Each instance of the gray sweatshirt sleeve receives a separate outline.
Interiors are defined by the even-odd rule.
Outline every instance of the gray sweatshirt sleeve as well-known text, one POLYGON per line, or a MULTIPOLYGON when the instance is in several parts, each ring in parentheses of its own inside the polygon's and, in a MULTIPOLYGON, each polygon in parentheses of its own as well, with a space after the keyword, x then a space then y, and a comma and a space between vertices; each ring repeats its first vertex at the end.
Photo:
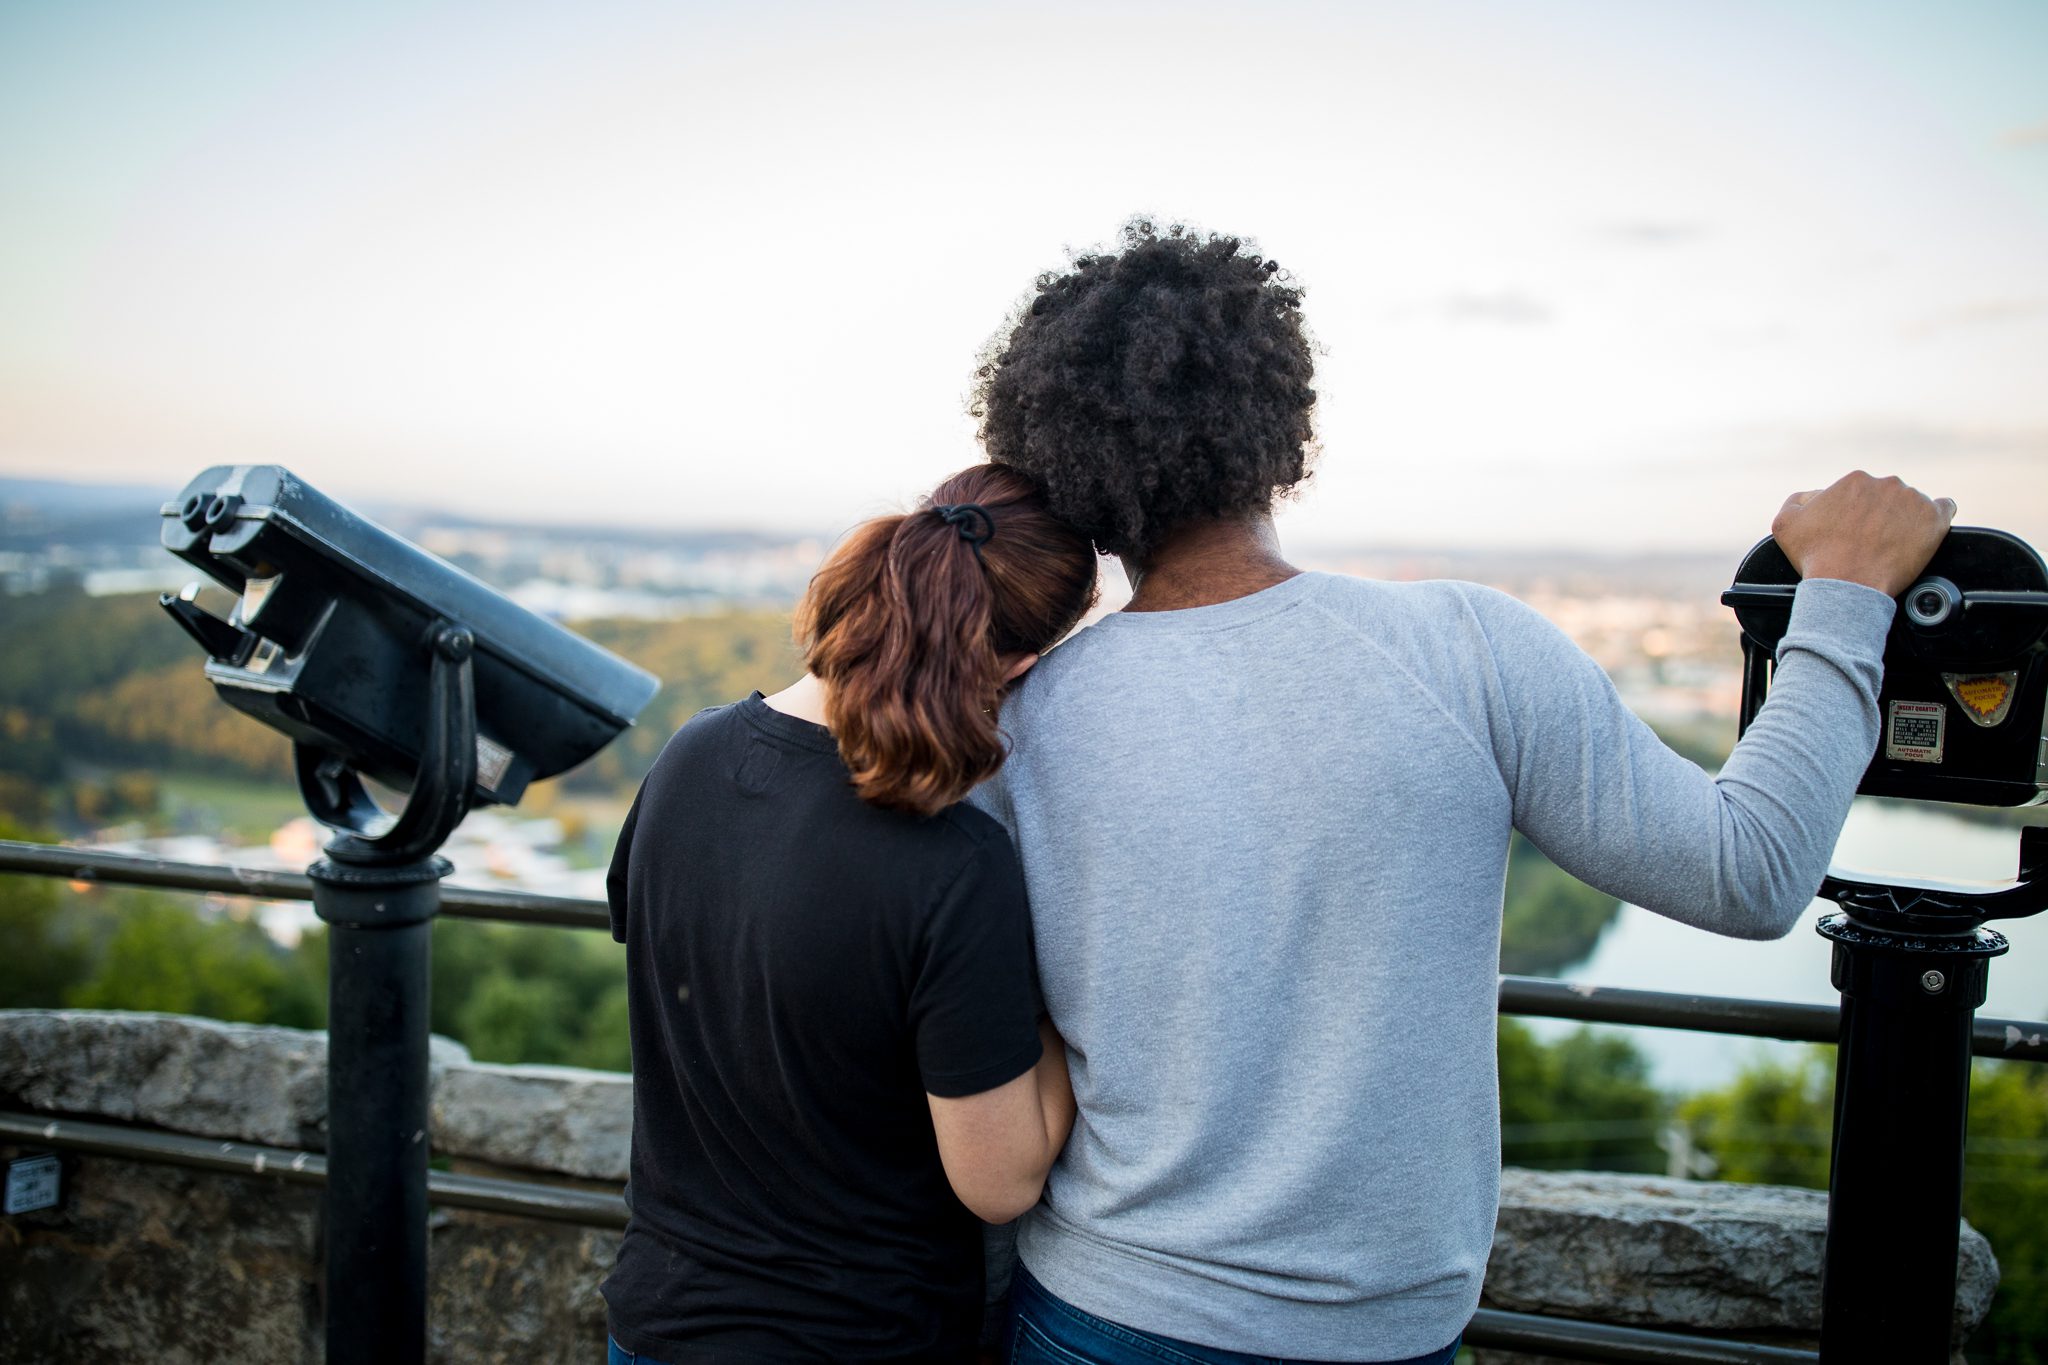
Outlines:
POLYGON ((1598 665, 1535 612, 1502 597, 1483 610, 1498 670, 1493 742, 1512 798, 1513 823, 1562 869, 1599 889, 1685 923, 1733 937, 1767 939, 1788 934, 1820 885, 1857 784, 1876 745, 1883 644, 1895 607, 1891 599, 1867 587, 1834 580, 1809 580, 1800 585, 1768 701, 1715 779, 1668 748, 1627 709, 1598 665))

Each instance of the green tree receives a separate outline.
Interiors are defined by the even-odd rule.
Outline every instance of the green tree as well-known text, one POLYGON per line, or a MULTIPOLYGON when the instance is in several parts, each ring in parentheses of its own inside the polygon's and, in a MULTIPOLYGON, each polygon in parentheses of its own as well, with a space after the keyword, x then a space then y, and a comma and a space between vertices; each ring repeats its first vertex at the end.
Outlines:
POLYGON ((479 1061, 564 1063, 571 1043, 570 996, 563 982, 545 978, 521 978, 503 973, 488 976, 470 992, 460 1014, 458 1036, 479 1061))
POLYGON ((142 1010, 199 1015, 223 1020, 314 1027, 321 1021, 320 993, 306 977, 311 958, 283 951, 255 922, 230 919, 202 920, 188 907, 164 897, 142 893, 118 893, 115 926, 87 979, 65 992, 65 1004, 79 1008, 142 1010))
POLYGON ((1621 910, 1617 898, 1598 891, 1558 868, 1519 832, 1511 840, 1504 899, 1501 962, 1503 972, 1552 976, 1589 957, 1602 932, 1621 910))
MULTIPOLYGON (((91 949, 79 925, 66 921, 61 884, 46 878, 21 875, 0 876, 0 1008, 51 1008, 63 1005, 66 993, 84 979, 90 965, 91 949)), ((48 842, 47 836, 0 819, 0 839, 29 842, 48 842)))
MULTIPOLYGON (((48 796, 42 783, 16 772, 0 772, 0 823, 12 823, 17 830, 42 826, 48 821, 50 811, 48 796)), ((27 838, 26 834, 17 833, 6 837, 27 838)), ((4 717, 0 717, 0 729, 4 729, 4 717)))
POLYGON ((432 922, 430 969, 430 1027, 434 1033, 460 1039, 460 1020, 471 993, 494 968, 495 952, 487 925, 443 917, 432 922))
POLYGON ((1647 1059, 1625 1039, 1583 1027, 1546 1046, 1524 1024, 1504 1017, 1499 1026, 1503 1159, 1508 1164, 1540 1168, 1658 1171, 1666 1164, 1656 1142, 1668 1109, 1667 1100, 1649 1081, 1647 1059))
POLYGON ((306 930, 296 945, 287 952, 283 986, 274 1004, 275 1017, 263 1021, 300 1027, 325 1028, 328 1020, 329 940, 324 925, 306 930))
MULTIPOLYGON (((1963 1215, 1988 1239, 2000 1262, 2001 1280, 1989 1317, 1968 1344, 1969 1359, 2003 1365, 2048 1365, 2048 1068, 2036 1063, 1978 1061, 1973 1068, 1963 1199, 1963 1215)), ((1723 1179, 1827 1187, 1835 1062, 1832 1049, 1814 1048, 1796 1063, 1754 1065, 1722 1089, 1694 1096, 1680 1105, 1680 1116, 1694 1124, 1698 1143, 1716 1157, 1723 1179)))
POLYGON ((569 1064, 607 1071, 627 1072, 631 1070, 627 987, 621 980, 607 991, 585 1015, 583 1031, 567 1060, 569 1064))
POLYGON ((1973 1358, 2022 1365, 2048 1365, 2048 1066, 2038 1063, 1982 1061, 1976 1064, 1971 1092, 1970 1137, 1965 1160, 1965 1215, 1989 1240, 2000 1261, 2001 1281, 1991 1316, 1971 1343, 1973 1358))
POLYGON ((1695 1141, 1716 1159, 1719 1177, 1730 1181, 1826 1188, 1832 1112, 1834 1049, 1815 1047, 1791 1063, 1758 1063, 1746 1069, 1727 1087, 1693 1096, 1679 1105, 1679 1118, 1691 1126, 1695 1141))
POLYGON ((21 876, 0 876, 0 1008, 57 1008, 65 1003, 67 994, 82 982, 91 966, 88 945, 64 924, 60 886, 44 879, 21 876))
POLYGON ((583 1065, 616 1070, 629 1069, 624 1008, 624 949, 604 935, 564 928, 503 925, 444 919, 436 922, 433 943, 431 1016, 434 1030, 461 1041, 479 1060, 583 1065))

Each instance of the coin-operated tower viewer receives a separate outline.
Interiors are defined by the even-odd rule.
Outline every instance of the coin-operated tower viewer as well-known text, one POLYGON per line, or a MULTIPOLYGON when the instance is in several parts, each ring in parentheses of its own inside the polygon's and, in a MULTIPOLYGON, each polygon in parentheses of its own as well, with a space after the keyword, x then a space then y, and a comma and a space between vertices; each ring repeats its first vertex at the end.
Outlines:
POLYGON ((435 852, 472 807, 516 803, 528 785, 581 763, 632 722, 660 684, 653 676, 512 602, 465 573, 355 514, 276 465, 207 468, 163 508, 162 544, 237 597, 226 619, 200 608, 198 582, 161 602, 209 655, 204 672, 223 700, 291 739, 299 788, 310 812, 336 834, 310 872, 316 910, 330 927, 326 1358, 341 1365, 404 1365, 425 1355, 428 981, 429 928, 449 864, 435 852), (397 814, 382 810, 364 783, 365 776, 407 797, 397 814))
MULTIPOLYGON (((1985 921, 2034 915, 2048 908, 2048 826, 2022 828, 2016 881, 1998 886, 1959 885, 1831 871, 1819 893, 1842 907, 1817 926, 1833 944, 1832 981, 1842 997, 1822 1305, 1823 1365, 1946 1362, 1950 1353, 1974 1011, 1985 1001, 1989 961, 2010 947, 1985 921)), ((2005 807, 2038 805, 2048 798, 2048 567, 2027 543, 1998 530, 1957 527, 1900 602, 1885 653, 1878 745, 1858 790, 1860 794, 2005 807)), ((1744 728, 1762 706, 1777 645, 1788 627, 1795 572, 1775 542, 1766 538, 1745 559, 1723 601, 1734 608, 1743 631, 1744 676, 1741 718, 1744 728)))

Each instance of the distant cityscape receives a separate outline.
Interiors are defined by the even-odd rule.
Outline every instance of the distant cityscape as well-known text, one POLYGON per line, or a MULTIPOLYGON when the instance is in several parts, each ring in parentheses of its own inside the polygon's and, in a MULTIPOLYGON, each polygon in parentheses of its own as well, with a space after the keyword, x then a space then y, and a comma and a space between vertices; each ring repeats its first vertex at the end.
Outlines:
MULTIPOLYGON (((1687 735, 1707 750, 1732 741, 1739 675, 1737 629, 1717 598, 1737 555, 1724 563, 1695 555, 1614 558, 1567 552, 1347 548, 1322 546, 1294 552, 1304 567, 1396 580, 1452 578, 1481 582, 1515 594, 1555 622, 1606 669, 1630 708, 1670 735, 1687 735)), ((829 548, 829 536, 743 532, 488 524, 426 509, 374 508, 375 519, 541 614, 569 622, 612 618, 675 619, 730 610, 788 610, 829 548)), ((153 490, 0 479, 0 592, 12 597, 74 587, 98 596, 176 589, 195 574, 157 544, 162 494, 153 490)), ((601 897, 603 873, 584 848, 572 856, 559 819, 489 809, 473 813, 444 850, 456 865, 455 881, 580 897, 601 897)), ((185 861, 294 869, 312 860, 322 836, 302 815, 279 825, 265 840, 208 828, 152 836, 140 823, 112 823, 88 836, 98 846, 185 861)), ((315 920, 302 902, 257 904, 208 897, 202 915, 255 916, 278 942, 292 944, 315 920)), ((1120 606, 1126 591, 1119 570, 1105 569, 1103 611, 1120 606)))
MULTIPOLYGON (((1399 580, 1456 578, 1485 583, 1516 595, 1550 618, 1606 668, 1629 705, 1655 724, 1728 723, 1735 714, 1739 664, 1736 628, 1717 596, 1745 545, 1720 560, 1696 554, 1609 556, 1582 552, 1308 546, 1295 551, 1304 567, 1399 580)), ((386 507, 372 510, 382 523, 496 588, 529 609, 554 619, 672 618, 737 609, 785 610, 795 600, 829 547, 829 536, 737 531, 489 524, 429 509, 386 507)), ((155 539, 163 493, 144 489, 0 478, 0 592, 16 596, 72 581, 94 595, 175 589, 193 576, 190 568, 166 555, 155 539)), ((1105 576, 1105 608, 1119 605, 1122 581, 1113 568, 1105 576)))
MULTIPOLYGON (((485 524, 452 515, 403 507, 373 508, 373 519, 481 579, 537 613, 564 620, 610 617, 665 618, 733 608, 785 606, 799 594, 827 548, 825 537, 730 531, 650 531, 643 528, 485 524)), ((193 577, 193 569, 162 551, 157 537, 163 493, 147 489, 0 479, 0 592, 12 595, 44 591, 56 583, 74 582, 93 595, 174 589, 193 577)))

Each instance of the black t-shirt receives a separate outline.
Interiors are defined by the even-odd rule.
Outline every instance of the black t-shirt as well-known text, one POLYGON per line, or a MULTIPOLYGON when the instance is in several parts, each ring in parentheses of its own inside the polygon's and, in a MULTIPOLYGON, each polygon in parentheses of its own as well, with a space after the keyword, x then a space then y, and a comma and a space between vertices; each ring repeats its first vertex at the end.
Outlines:
POLYGON ((971 1359, 982 1302, 980 1223, 953 1196, 939 1160, 926 1095, 968 1096, 1025 1073, 1041 1055, 1022 870, 1001 826, 964 804, 927 819, 881 810, 858 799, 827 730, 768 708, 759 696, 698 714, 671 739, 643 786, 621 833, 607 885, 615 937, 627 945, 635 1110, 629 1190, 631 1217, 614 1271, 603 1287, 612 1335, 627 1349, 666 1362, 971 1359))

